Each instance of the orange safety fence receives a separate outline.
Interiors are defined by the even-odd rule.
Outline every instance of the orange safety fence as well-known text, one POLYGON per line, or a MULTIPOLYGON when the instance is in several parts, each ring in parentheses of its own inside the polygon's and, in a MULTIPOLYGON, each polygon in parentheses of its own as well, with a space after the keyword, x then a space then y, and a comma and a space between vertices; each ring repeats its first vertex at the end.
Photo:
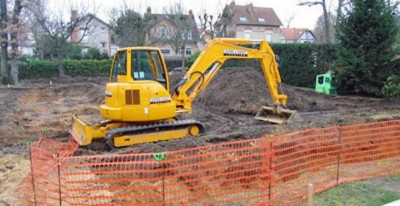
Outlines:
POLYGON ((320 192, 341 183, 382 176, 400 175, 400 120, 389 121, 328 128, 311 129, 280 135, 266 135, 262 138, 231 142, 161 153, 131 154, 115 154, 80 156, 72 156, 78 145, 72 142, 62 143, 47 138, 31 145, 32 169, 32 177, 24 181, 26 191, 34 195, 25 197, 39 205, 200 205, 226 205, 234 203, 238 205, 249 204, 282 205, 297 204, 305 200, 307 193, 307 186, 313 183, 315 192, 320 192))

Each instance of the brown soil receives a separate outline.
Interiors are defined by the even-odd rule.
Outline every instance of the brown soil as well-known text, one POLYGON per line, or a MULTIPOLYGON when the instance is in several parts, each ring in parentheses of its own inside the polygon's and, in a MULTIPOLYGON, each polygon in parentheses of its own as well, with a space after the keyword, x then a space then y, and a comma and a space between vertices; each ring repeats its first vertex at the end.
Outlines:
MULTIPOLYGON (((259 71, 250 67, 244 68, 230 68, 220 71, 204 92, 200 93, 193 106, 193 113, 184 117, 200 120, 206 126, 206 134, 202 136, 134 146, 128 149, 138 152, 150 152, 170 150, 212 144, 218 142, 257 137, 268 134, 284 133, 306 128, 323 127, 400 118, 400 101, 350 96, 331 96, 313 93, 313 91, 282 84, 282 89, 288 96, 288 108, 299 111, 301 118, 292 123, 277 125, 254 120, 253 116, 262 105, 272 105, 270 96, 266 88, 264 78, 259 71)), ((0 190, 0 197, 12 194, 13 188, 22 180, 25 173, 29 171, 28 150, 24 143, 29 139, 36 140, 42 136, 46 136, 61 140, 67 139, 69 130, 71 126, 71 114, 75 112, 84 115, 98 115, 98 105, 103 102, 104 86, 108 78, 64 78, 51 80, 39 80, 23 82, 23 86, 15 88, 0 87, 0 153, 2 157, 0 163, 6 168, 0 169, 0 183, 7 185, 7 190, 0 190)), ((97 142, 92 146, 79 149, 78 154, 103 153, 104 144, 97 142)), ((171 85, 175 84, 184 73, 176 71, 171 77, 171 85)), ((0 204, 8 205, 12 203, 11 199, 5 199, 0 204)))

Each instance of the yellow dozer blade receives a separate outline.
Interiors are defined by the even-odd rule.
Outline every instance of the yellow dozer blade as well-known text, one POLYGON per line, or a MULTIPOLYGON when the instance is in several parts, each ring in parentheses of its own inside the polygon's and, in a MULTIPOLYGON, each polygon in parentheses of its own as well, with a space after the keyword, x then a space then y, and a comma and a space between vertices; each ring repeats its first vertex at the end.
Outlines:
POLYGON ((293 120, 295 116, 299 117, 298 113, 296 111, 282 108, 278 107, 274 107, 262 106, 255 117, 255 119, 263 121, 272 122, 270 123, 283 124, 281 123, 289 122, 293 120))
POLYGON ((72 117, 72 123, 73 121, 71 132, 70 130, 70 134, 76 142, 77 141, 79 145, 87 145, 91 143, 92 142, 92 138, 93 128, 88 125, 80 119, 74 114, 72 117))
POLYGON ((78 117, 77 115, 73 114, 72 119, 72 129, 70 130, 70 134, 72 137, 79 145, 83 146, 91 144, 93 139, 99 139, 104 137, 108 129, 111 128, 121 126, 121 125, 117 123, 113 123, 109 120, 103 120, 90 124, 90 117, 89 119, 85 119, 86 116, 80 116, 78 117))

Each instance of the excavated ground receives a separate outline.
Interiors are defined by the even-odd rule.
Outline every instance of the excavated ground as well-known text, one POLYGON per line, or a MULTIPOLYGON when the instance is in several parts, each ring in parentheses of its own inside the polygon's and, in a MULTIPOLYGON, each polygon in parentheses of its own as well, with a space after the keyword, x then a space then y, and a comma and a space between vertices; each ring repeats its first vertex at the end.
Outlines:
MULTIPOLYGON (((251 67, 244 68, 228 68, 220 71, 212 81, 205 91, 200 94, 193 105, 193 114, 185 115, 186 118, 196 119, 204 123, 207 133, 202 136, 134 146, 129 149, 138 152, 156 152, 212 144, 219 142, 258 137, 267 134, 285 133, 301 129, 358 123, 391 119, 400 119, 400 101, 352 96, 332 96, 317 94, 312 91, 283 84, 282 88, 284 93, 288 95, 288 108, 299 112, 301 117, 288 124, 277 125, 254 120, 254 116, 262 105, 273 105, 261 72, 251 67)), ((35 141, 42 136, 46 136, 66 141, 71 124, 71 114, 75 112, 78 114, 98 116, 98 107, 103 101, 106 78, 64 78, 60 79, 27 81, 23 82, 21 87, 16 88, 0 87, 0 185, 5 186, 0 189, 0 205, 11 205, 13 200, 9 198, 14 188, 22 179, 29 169, 28 150, 25 142, 30 139, 35 141)), ((79 149, 77 154, 88 154, 109 152, 102 142, 98 142, 91 146, 79 149)), ((171 77, 171 85, 175 84, 184 73, 176 71, 171 77)))

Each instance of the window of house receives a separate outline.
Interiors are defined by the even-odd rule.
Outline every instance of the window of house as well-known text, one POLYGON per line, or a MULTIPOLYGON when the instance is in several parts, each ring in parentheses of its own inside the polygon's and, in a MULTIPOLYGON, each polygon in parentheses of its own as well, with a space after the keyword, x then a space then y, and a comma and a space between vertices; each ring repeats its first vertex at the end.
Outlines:
POLYGON ((192 32, 190 30, 187 35, 188 35, 187 38, 188 40, 192 40, 192 32))
POLYGON ((101 32, 104 33, 106 32, 106 27, 101 27, 101 32))
POLYGON ((101 42, 102 48, 105 48, 106 44, 106 42, 101 42))
POLYGON ((186 56, 190 56, 192 53, 191 48, 189 47, 185 49, 185 54, 186 56))
POLYGON ((247 20, 247 18, 245 17, 239 17, 239 21, 244 22, 248 21, 247 20))
POLYGON ((166 28, 167 27, 162 27, 164 26, 158 28, 158 37, 160 38, 164 38, 168 37, 168 32, 166 28))
POLYGON ((89 30, 80 29, 79 32, 79 36, 78 40, 81 40, 82 43, 87 43, 89 39, 88 37, 90 33, 89 30))
POLYGON ((170 55, 170 50, 168 49, 161 49, 162 54, 165 55, 170 55))
POLYGON ((251 36, 252 32, 250 31, 245 31, 244 34, 244 38, 247 39, 251 39, 251 36))
POLYGON ((266 34, 265 38, 267 42, 272 42, 272 32, 270 31, 266 31, 265 36, 266 34))
POLYGON ((265 23, 265 19, 263 18, 258 18, 258 22, 263 23, 265 23))

